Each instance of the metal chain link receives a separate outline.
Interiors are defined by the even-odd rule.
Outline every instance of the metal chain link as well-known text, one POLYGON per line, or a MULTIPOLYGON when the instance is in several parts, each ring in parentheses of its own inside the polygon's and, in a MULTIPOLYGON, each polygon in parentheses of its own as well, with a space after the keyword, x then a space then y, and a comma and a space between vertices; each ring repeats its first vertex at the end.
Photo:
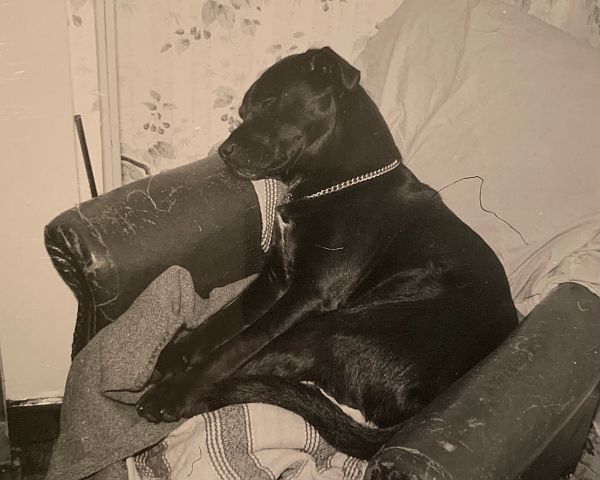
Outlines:
POLYGON ((391 164, 374 171, 353 178, 336 185, 328 187, 313 194, 303 197, 305 199, 317 198, 332 193, 334 193, 352 186, 372 179, 387 173, 400 165, 399 160, 395 160, 391 164))

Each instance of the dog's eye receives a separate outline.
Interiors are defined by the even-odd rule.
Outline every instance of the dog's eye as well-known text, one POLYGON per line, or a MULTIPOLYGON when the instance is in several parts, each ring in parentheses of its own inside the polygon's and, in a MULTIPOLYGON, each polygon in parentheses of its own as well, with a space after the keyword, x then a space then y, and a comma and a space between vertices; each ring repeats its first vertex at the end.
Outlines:
POLYGON ((309 103, 312 108, 317 112, 323 113, 327 112, 331 108, 332 98, 330 94, 326 94, 318 97, 314 99, 309 103))
POLYGON ((275 96, 271 97, 268 97, 262 100, 259 105, 260 105, 260 109, 264 109, 273 104, 277 99, 277 97, 273 97, 275 96))

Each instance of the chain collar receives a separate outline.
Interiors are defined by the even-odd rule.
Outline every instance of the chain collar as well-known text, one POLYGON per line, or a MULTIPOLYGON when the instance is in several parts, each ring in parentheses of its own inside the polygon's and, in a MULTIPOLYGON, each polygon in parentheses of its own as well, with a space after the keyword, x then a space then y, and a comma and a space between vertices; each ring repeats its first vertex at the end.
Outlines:
MULTIPOLYGON (((400 164, 399 160, 394 160, 393 162, 383 167, 366 174, 361 175, 321 190, 313 194, 302 197, 298 200, 316 198, 340 191, 355 185, 375 178, 385 174, 397 168, 400 164)), ((287 203, 292 200, 292 194, 287 194, 284 201, 287 203)))

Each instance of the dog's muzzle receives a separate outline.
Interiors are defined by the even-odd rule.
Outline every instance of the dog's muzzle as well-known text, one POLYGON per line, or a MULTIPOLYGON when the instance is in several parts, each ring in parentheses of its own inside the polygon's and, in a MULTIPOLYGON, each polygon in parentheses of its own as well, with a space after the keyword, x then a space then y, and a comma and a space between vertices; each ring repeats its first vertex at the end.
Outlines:
POLYGON ((253 180, 265 178, 277 178, 282 179, 288 167, 294 163, 301 154, 304 147, 304 136, 298 131, 290 132, 291 129, 282 129, 281 126, 273 131, 269 135, 251 130, 243 125, 235 130, 225 142, 219 147, 218 152, 225 164, 239 176, 253 180))
POLYGON ((236 143, 228 140, 219 147, 218 152, 227 167, 233 171, 238 176, 252 180, 265 178, 270 169, 269 155, 259 148, 251 148, 243 147, 236 143), (260 166, 256 164, 260 162, 260 166))

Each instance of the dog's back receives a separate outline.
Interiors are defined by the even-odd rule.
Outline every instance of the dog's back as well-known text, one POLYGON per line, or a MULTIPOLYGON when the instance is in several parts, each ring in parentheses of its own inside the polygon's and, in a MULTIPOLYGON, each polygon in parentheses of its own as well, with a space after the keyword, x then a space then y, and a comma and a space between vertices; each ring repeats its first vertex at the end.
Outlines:
POLYGON ((272 66, 247 92, 241 111, 243 123, 220 148, 220 154, 233 171, 246 178, 279 178, 291 187, 289 202, 279 207, 279 225, 265 270, 247 292, 217 315, 219 321, 240 327, 235 338, 221 338, 213 331, 214 349, 206 352, 206 335, 201 328, 193 336, 201 347, 173 344, 165 359, 196 355, 199 364, 156 387, 143 398, 138 410, 150 419, 176 419, 234 403, 266 401, 301 414, 335 447, 351 455, 367 458, 407 419, 494 349, 517 323, 505 271, 489 246, 445 206, 437 193, 419 181, 401 162, 400 154, 377 107, 358 83, 359 72, 328 48, 290 57, 272 66), (311 380, 341 402, 360 409, 379 429, 364 428, 345 415, 317 389, 301 382, 311 380))

